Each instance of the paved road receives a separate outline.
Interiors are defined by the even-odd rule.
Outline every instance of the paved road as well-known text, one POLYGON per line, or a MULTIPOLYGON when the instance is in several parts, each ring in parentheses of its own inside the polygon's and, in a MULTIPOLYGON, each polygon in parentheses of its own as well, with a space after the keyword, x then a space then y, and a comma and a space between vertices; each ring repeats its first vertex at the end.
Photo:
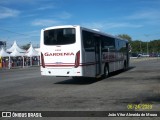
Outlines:
POLYGON ((109 78, 97 81, 89 79, 79 80, 72 80, 71 78, 67 77, 62 78, 58 77, 44 77, 40 76, 40 71, 39 67, 35 67, 23 69, 0 70, 0 111, 36 111, 55 111, 59 110, 66 111, 112 111, 124 111, 128 110, 128 104, 152 104, 152 111, 160 111, 160 60, 148 60, 133 62, 132 61, 130 69, 125 72, 117 73, 112 74, 109 78))

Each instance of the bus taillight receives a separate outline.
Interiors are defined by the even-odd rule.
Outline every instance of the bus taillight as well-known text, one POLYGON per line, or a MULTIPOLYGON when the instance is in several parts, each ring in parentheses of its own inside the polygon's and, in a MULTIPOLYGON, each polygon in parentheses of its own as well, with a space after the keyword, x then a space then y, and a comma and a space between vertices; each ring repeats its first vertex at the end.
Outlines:
POLYGON ((80 62, 80 52, 79 50, 76 54, 75 61, 75 68, 77 68, 79 66, 80 62))
POLYGON ((42 53, 41 54, 41 63, 43 68, 45 68, 44 57, 42 53))

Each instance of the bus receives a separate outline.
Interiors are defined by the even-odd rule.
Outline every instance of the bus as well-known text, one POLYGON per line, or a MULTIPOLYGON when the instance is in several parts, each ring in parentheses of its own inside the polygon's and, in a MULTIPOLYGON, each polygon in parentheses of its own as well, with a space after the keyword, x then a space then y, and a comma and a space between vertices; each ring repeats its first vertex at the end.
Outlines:
POLYGON ((102 77, 106 77, 108 76, 110 72, 112 72, 123 69, 127 69, 129 66, 129 45, 128 41, 102 32, 97 30, 85 28, 78 25, 67 25, 63 26, 55 26, 46 28, 41 30, 40 42, 41 60, 41 75, 48 76, 69 76, 74 78, 85 77, 91 77, 98 78, 104 76, 102 77))

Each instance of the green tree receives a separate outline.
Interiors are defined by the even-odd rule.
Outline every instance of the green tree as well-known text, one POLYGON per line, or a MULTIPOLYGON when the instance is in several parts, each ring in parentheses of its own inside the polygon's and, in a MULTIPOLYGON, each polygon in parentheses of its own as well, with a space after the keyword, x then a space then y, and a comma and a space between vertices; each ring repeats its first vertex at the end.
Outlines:
POLYGON ((133 41, 130 43, 132 48, 132 52, 135 53, 145 53, 149 52, 150 53, 160 53, 160 40, 153 40, 149 42, 145 42, 138 40, 134 40, 136 41, 133 41), (147 43, 148 45, 148 52, 147 49, 147 43))
POLYGON ((30 48, 30 44, 25 44, 27 45, 23 45, 22 48, 23 49, 28 50, 30 48))
POLYGON ((142 51, 142 41, 138 40, 134 41, 133 41, 130 43, 131 45, 132 50, 130 50, 134 53, 141 53, 142 51))
POLYGON ((149 42, 145 42, 140 40, 132 40, 132 37, 126 34, 118 34, 120 35, 116 35, 119 37, 123 39, 124 39, 128 40, 130 44, 132 49, 131 50, 132 53, 147 53, 148 51, 149 55, 151 53, 160 53, 160 39, 156 40, 150 40, 149 42))
POLYGON ((131 36, 130 36, 126 34, 119 34, 118 37, 120 37, 120 38, 128 40, 130 43, 132 40, 131 36))
POLYGON ((155 53, 159 52, 160 54, 160 38, 159 40, 155 40, 151 41, 147 44, 149 44, 149 50, 151 53, 155 53))

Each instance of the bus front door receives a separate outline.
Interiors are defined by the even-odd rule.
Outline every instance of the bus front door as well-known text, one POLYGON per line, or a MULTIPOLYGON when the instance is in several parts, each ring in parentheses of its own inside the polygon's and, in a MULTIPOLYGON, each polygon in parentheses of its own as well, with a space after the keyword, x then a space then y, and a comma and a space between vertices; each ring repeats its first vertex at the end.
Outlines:
POLYGON ((101 53, 102 55, 101 50, 101 40, 97 37, 96 36, 95 45, 95 54, 96 68, 96 76, 99 76, 101 73, 101 63, 102 61, 101 56, 102 58, 101 53))

